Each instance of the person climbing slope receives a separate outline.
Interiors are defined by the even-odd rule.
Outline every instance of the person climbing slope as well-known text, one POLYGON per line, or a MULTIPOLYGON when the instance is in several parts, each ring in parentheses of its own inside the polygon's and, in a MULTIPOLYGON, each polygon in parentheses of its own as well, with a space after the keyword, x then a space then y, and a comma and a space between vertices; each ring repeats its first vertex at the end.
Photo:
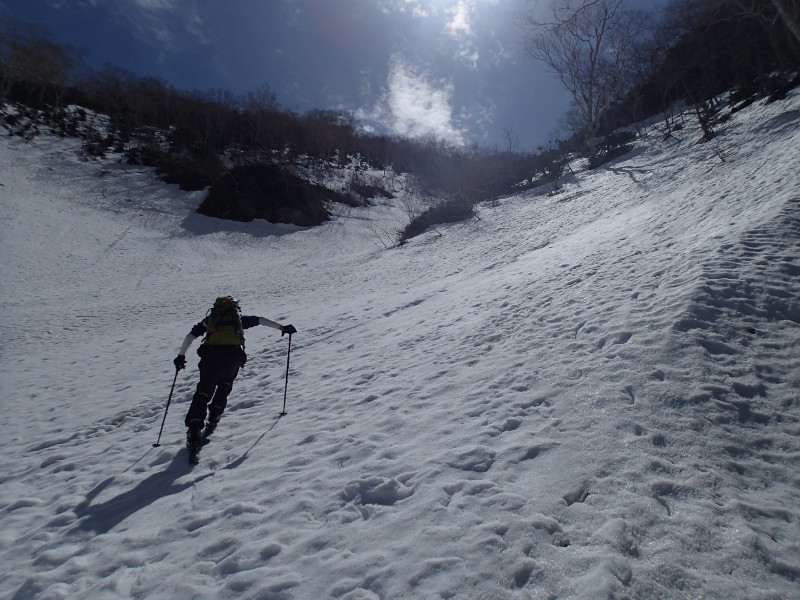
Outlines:
POLYGON ((185 368, 187 362, 185 354, 195 339, 205 336, 197 352, 200 357, 199 367, 200 379, 185 419, 187 430, 187 447, 196 454, 215 429, 226 407, 229 394, 239 370, 247 360, 243 330, 260 325, 267 326, 281 331, 282 335, 297 333, 293 325, 282 325, 265 317, 242 315, 238 300, 230 296, 222 296, 217 298, 205 318, 194 326, 185 338, 177 356, 172 362, 178 370, 185 368), (207 415, 208 420, 202 429, 207 415))

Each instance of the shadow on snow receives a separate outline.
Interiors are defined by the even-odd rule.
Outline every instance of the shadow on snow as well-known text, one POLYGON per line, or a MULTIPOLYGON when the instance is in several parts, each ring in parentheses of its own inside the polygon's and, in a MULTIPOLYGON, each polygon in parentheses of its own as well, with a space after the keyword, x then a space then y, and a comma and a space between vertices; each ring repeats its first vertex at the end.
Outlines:
POLYGON ((75 511, 80 520, 76 527, 79 529, 93 531, 99 534, 107 532, 127 518, 161 498, 176 494, 194 485, 198 482, 214 474, 213 471, 184 482, 176 483, 177 479, 188 473, 191 469, 187 462, 186 452, 181 451, 176 453, 171 462, 166 469, 153 474, 134 487, 102 503, 93 506, 92 502, 115 478, 113 476, 103 481, 88 493, 85 502, 78 506, 75 511))

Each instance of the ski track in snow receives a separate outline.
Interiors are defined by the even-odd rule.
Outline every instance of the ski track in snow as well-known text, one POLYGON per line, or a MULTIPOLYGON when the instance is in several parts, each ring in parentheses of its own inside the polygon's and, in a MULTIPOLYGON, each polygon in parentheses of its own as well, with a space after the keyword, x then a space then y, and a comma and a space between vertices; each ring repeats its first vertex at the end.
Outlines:
POLYGON ((711 144, 694 144, 700 135, 688 121, 680 142, 649 136, 636 152, 592 173, 580 172, 553 197, 533 191, 479 209, 479 219, 439 228, 398 249, 381 249, 372 226, 403 218, 392 202, 349 211, 320 228, 227 223, 191 213, 201 197, 158 182, 148 169, 78 160, 75 141, 42 136, 29 143, 5 136, 0 144, 2 243, 2 309, 9 320, 2 349, 3 410, 0 599, 38 598, 450 599, 655 598, 783 599, 800 597, 798 473, 800 413, 800 94, 786 101, 744 109, 711 144), (160 448, 152 448, 162 419, 177 346, 218 294, 240 296, 245 311, 299 327, 293 340, 287 415, 280 419, 287 343, 265 327, 247 331, 249 360, 239 375, 222 423, 194 469, 186 466, 182 421, 196 382, 195 360, 178 377, 160 448))

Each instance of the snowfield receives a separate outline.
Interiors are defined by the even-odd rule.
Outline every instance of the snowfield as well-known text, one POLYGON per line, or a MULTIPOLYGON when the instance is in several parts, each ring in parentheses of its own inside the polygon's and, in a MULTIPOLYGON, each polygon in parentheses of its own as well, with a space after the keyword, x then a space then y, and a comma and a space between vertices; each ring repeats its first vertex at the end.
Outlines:
POLYGON ((1 294, 3 316, 0 526, 0 599, 346 599, 798 599, 800 586, 800 92, 787 100, 738 111, 711 143, 701 144, 693 120, 671 140, 653 132, 629 155, 593 172, 578 172, 555 196, 536 190, 478 208, 478 218, 430 231, 401 248, 383 249, 377 234, 403 219, 398 201, 345 210, 319 229, 219 221, 192 212, 203 197, 157 181, 151 170, 108 161, 81 161, 77 141, 42 135, 29 142, 5 135, 0 142, 1 294), (183 420, 197 380, 195 342, 188 370, 179 372, 160 447, 154 448, 174 373, 172 361, 185 334, 223 293, 240 298, 244 312, 294 324, 286 415, 281 419, 288 341, 266 327, 247 330, 248 362, 240 373, 221 425, 196 468, 187 466, 183 420))

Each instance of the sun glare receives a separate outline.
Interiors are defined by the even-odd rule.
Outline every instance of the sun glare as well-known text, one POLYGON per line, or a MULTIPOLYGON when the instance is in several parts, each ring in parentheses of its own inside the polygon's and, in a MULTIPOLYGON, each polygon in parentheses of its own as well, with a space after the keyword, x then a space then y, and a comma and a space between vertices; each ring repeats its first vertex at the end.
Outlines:
POLYGON ((417 17, 428 17, 437 16, 448 13, 460 12, 461 13, 468 12, 477 6, 483 4, 495 5, 501 0, 380 0, 380 5, 384 8, 388 8, 409 13, 417 17))

